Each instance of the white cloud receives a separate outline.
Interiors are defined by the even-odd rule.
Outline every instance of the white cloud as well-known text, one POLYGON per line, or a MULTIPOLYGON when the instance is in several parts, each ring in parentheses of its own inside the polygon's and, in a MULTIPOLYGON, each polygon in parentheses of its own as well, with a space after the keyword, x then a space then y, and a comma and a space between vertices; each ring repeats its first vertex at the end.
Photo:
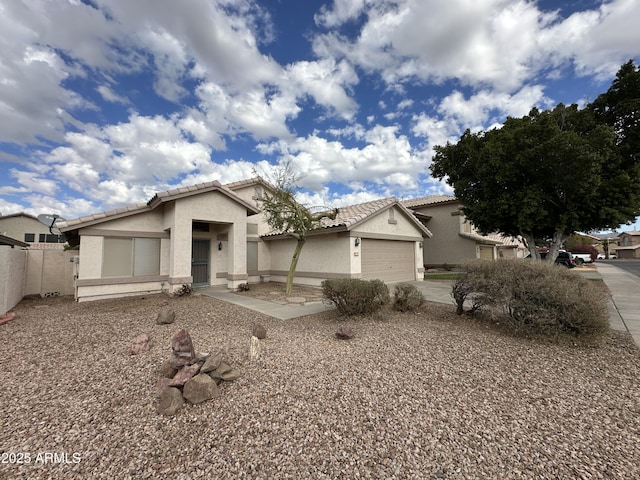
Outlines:
POLYGON ((473 130, 483 129, 488 123, 492 123, 507 116, 520 117, 527 114, 534 105, 546 106, 550 101, 544 97, 542 86, 527 86, 512 95, 505 93, 499 93, 483 90, 466 99, 460 91, 455 91, 443 99, 437 109, 444 117, 454 119, 460 125, 462 130, 469 128, 473 130))
POLYGON ((338 141, 329 141, 316 134, 303 138, 298 138, 291 142, 279 142, 277 146, 281 154, 280 163, 289 161, 296 171, 305 173, 301 185, 313 191, 320 191, 327 182, 334 182, 346 185, 355 182, 371 182, 380 186, 391 186, 411 189, 416 188, 418 175, 425 171, 428 160, 422 151, 414 151, 406 135, 399 134, 398 126, 384 126, 376 125, 365 132, 358 147, 347 147, 338 141))
MULTIPOLYGON (((379 0, 370 2, 366 21, 356 40, 349 40, 333 32, 317 36, 314 42, 315 52, 321 56, 343 56, 368 71, 379 71, 389 85, 415 77, 423 81, 440 81, 455 77, 466 84, 481 83, 505 90, 517 88, 530 76, 536 62, 537 33, 554 18, 540 12, 533 3, 521 1, 493 0, 482 2, 471 2, 464 0, 454 0, 446 3, 435 0, 404 0, 396 1, 379 0)), ((348 16, 336 15, 345 21, 348 16)))
MULTIPOLYGON (((352 118, 356 110, 356 103, 345 89, 357 83, 358 78, 354 68, 345 61, 337 62, 332 59, 324 59, 316 62, 303 61, 292 64, 287 69, 285 74, 288 80, 292 81, 296 87, 296 96, 311 95, 318 104, 334 110, 339 115, 346 119, 352 118)), ((282 85, 283 90, 291 87, 288 81, 289 86, 282 85)))
POLYGON ((314 50, 319 57, 344 58, 369 72, 378 72, 391 88, 397 88, 399 83, 416 79, 422 82, 441 82, 448 79, 456 79, 466 85, 508 92, 518 90, 542 72, 573 62, 580 74, 600 74, 609 78, 623 62, 637 55, 637 46, 640 42, 640 30, 636 26, 640 13, 640 3, 635 0, 615 0, 602 4, 598 9, 579 12, 563 20, 554 12, 542 12, 534 1, 488 0, 483 2, 424 0, 367 0, 366 9, 363 1, 335 1, 331 9, 323 8, 316 21, 321 25, 340 26, 366 14, 365 22, 356 38, 349 38, 332 30, 314 37, 314 50))
POLYGON ((566 59, 572 59, 579 75, 595 75, 602 79, 608 79, 616 73, 622 63, 637 56, 640 42, 640 30, 637 25, 640 14, 640 2, 633 0, 612 0, 601 5, 599 9, 574 13, 566 19, 541 33, 540 43, 557 64, 566 59))
POLYGON ((117 94, 111 88, 106 85, 99 85, 96 90, 101 96, 104 100, 113 103, 128 104, 131 102, 127 98, 117 94))

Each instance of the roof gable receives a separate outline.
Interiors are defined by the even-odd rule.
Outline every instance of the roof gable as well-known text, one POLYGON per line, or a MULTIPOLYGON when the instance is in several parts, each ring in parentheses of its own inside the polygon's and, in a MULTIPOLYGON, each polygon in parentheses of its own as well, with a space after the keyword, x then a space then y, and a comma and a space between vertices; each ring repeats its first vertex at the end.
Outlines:
POLYGON ((37 217, 34 216, 30 214, 23 212, 17 212, 19 213, 15 213, 6 215, 0 215, 0 219, 13 218, 20 217, 24 217, 38 221, 37 217))
MULTIPOLYGON (((321 220, 322 228, 313 232, 315 234, 319 234, 340 231, 349 231, 366 221, 383 212, 391 208, 397 208, 416 228, 422 232, 424 236, 431 237, 431 232, 403 205, 394 197, 389 197, 368 202, 339 208, 335 219, 331 219, 326 217, 321 220)), ((277 231, 273 231, 263 235, 266 237, 283 235, 283 232, 277 231)))
POLYGON ((258 213, 257 209, 237 196, 234 192, 223 186, 217 181, 213 181, 156 193, 146 204, 138 204, 104 212, 59 223, 58 225, 62 232, 66 232, 120 218, 150 211, 156 208, 161 204, 195 195, 216 191, 228 197, 242 206, 249 212, 253 214, 258 213))

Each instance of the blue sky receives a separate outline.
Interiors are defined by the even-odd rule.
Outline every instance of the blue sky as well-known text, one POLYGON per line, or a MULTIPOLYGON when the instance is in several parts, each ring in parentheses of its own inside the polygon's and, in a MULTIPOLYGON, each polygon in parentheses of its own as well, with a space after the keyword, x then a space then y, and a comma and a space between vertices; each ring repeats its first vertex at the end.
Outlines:
POLYGON ((639 0, 590 1, 434 0, 342 0, 326 1, 276 0, 189 0, 94 0, 90 1, 0 0, 0 213, 54 213, 69 219, 147 200, 157 191, 214 180, 225 183, 251 177, 255 169, 268 175, 271 168, 288 162, 304 176, 302 201, 315 205, 340 206, 388 196, 407 198, 452 191, 428 175, 433 145, 455 142, 466 128, 478 130, 501 124, 507 116, 523 116, 534 106, 545 109, 560 102, 585 104, 607 89, 622 62, 640 59, 639 0))

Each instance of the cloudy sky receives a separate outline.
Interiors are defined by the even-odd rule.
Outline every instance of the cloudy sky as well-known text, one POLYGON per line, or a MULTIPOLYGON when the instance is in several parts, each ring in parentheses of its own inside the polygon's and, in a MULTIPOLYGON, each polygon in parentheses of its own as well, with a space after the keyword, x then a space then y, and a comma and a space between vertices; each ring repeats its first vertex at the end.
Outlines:
POLYGON ((254 169, 267 174, 272 166, 289 162, 303 176, 304 200, 314 205, 340 206, 392 195, 404 198, 451 191, 447 186, 430 178, 428 169, 434 145, 457 140, 465 129, 480 130, 502 123, 506 116, 523 116, 534 106, 545 109, 560 102, 585 104, 607 89, 620 65, 630 59, 640 60, 640 0, 551 0, 543 1, 507 0, 198 0, 0 0, 0 213, 55 213, 68 219, 148 200, 157 191, 214 180, 225 183, 251 177, 254 169))

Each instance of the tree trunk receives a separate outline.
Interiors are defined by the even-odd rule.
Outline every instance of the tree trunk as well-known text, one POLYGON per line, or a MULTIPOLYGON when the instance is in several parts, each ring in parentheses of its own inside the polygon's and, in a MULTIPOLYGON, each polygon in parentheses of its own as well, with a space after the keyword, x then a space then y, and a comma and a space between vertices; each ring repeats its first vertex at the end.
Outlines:
POLYGON ((547 256, 547 260, 553 263, 558 256, 559 251, 562 246, 563 242, 569 237, 562 231, 556 231, 553 236, 551 241, 550 248, 549 252, 547 256))
POLYGON ((521 237, 523 238, 532 258, 535 259, 540 260, 540 254, 535 244, 535 240, 532 234, 526 233, 521 232, 521 237))
POLYGON ((286 287, 286 293, 287 295, 291 294, 293 283, 294 276, 301 251, 306 241, 306 238, 298 238, 295 251, 293 256, 291 262, 287 278, 286 287))

